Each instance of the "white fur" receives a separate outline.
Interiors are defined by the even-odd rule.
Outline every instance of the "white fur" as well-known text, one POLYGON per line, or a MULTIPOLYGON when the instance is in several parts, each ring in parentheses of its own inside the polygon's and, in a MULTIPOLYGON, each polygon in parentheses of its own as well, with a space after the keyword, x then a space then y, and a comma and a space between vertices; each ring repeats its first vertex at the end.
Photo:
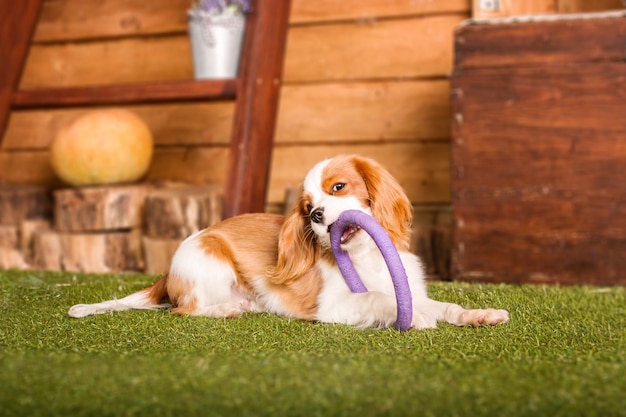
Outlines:
POLYGON ((231 289, 236 281, 235 273, 229 265, 204 252, 198 239, 199 231, 182 243, 173 257, 170 268, 170 273, 177 276, 182 281, 187 281, 194 286, 193 295, 201 308, 206 308, 220 304, 241 301, 236 299, 231 299, 231 289))
POLYGON ((71 317, 79 318, 97 314, 102 314, 108 312, 129 310, 132 309, 145 309, 166 308, 170 306, 169 304, 153 305, 149 303, 145 293, 137 292, 118 300, 116 299, 93 304, 78 304, 71 307, 68 313, 71 317))

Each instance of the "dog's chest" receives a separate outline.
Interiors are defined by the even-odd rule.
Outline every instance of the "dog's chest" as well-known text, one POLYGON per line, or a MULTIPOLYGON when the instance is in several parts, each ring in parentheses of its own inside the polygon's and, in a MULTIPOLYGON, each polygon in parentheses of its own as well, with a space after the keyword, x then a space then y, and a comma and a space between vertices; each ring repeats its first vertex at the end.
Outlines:
POLYGON ((376 250, 361 254, 353 259, 352 260, 354 266, 365 286, 371 291, 375 291, 388 292, 389 290, 393 291, 393 285, 389 271, 382 255, 376 250))

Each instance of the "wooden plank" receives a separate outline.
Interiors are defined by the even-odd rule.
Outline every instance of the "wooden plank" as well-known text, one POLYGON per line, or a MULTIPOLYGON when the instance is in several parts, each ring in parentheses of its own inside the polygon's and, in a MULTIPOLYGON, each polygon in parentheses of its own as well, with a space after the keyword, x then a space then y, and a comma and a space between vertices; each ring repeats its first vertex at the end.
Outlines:
POLYGON ((455 34, 455 71, 461 71, 468 68, 497 66, 502 67, 563 62, 600 61, 617 61, 626 59, 626 51, 623 40, 626 36, 626 13, 616 13, 604 18, 592 19, 583 15, 577 15, 571 18, 546 20, 542 19, 514 23, 470 24, 462 26, 455 34), (609 32, 613 36, 605 36, 609 32))
MULTIPOLYGON (((446 15, 364 23, 350 22, 332 25, 299 27, 290 29, 285 64, 284 79, 286 83, 312 81, 368 79, 398 77, 446 76, 450 71, 452 66, 452 30, 466 16, 461 14, 446 15)), ((188 36, 175 34, 153 38, 131 38, 102 40, 95 42, 60 44, 36 44, 32 45, 20 86, 21 89, 52 87, 82 86, 186 80, 193 79, 191 55, 188 36)))
POLYGON ((49 162, 49 156, 47 151, 27 151, 23 152, 0 152, 0 179, 3 184, 23 185, 26 184, 44 185, 52 187, 60 186, 61 182, 56 178, 49 162))
MULTIPOLYGON (((445 141, 409 142, 394 142, 352 144, 348 143, 293 146, 277 146, 273 157, 268 198, 270 204, 283 202, 285 189, 291 186, 298 186, 309 168, 322 159, 342 153, 359 153, 376 159, 389 168, 405 188, 412 200, 417 203, 445 203, 450 201, 450 180, 449 143, 445 141)), ((188 182, 194 184, 224 184, 228 152, 228 147, 166 147, 156 149, 148 176, 148 180, 167 180, 188 182)), ((9 153, 0 153, 0 175, 6 183, 24 183, 47 184, 55 182, 54 175, 49 168, 47 151, 17 151, 9 153), (25 166, 29 166, 28 171, 21 168, 25 166)))
POLYGON ((155 103, 169 102, 225 100, 234 99, 236 91, 236 80, 203 80, 199 81, 158 82, 154 83, 123 84, 57 88, 21 90, 14 93, 12 99, 12 106, 16 109, 33 109, 65 107, 155 103))
MULTIPOLYGON (((333 83, 316 85, 288 85, 283 87, 277 124, 275 142, 281 144, 310 143, 346 141, 445 140, 450 136, 449 85, 448 80, 423 80, 419 81, 380 81, 357 83, 333 83)), ((156 146, 185 145, 228 145, 232 127, 233 103, 210 103, 184 103, 168 105, 130 106, 126 108, 138 114, 150 126, 156 146)), ((48 148, 59 128, 83 113, 85 109, 75 110, 29 111, 13 111, 1 149, 11 150, 48 148)), ((0 167, 0 178, 4 177, 0 167)))
MULTIPOLYGON (((361 144, 357 145, 343 144, 319 146, 312 145, 292 146, 279 146, 275 148, 271 171, 268 203, 280 202, 284 201, 284 192, 288 187, 299 186, 307 172, 315 163, 325 158, 344 153, 357 153, 374 158, 387 166, 398 179, 414 202, 446 202, 450 200, 449 151, 449 144, 445 142, 396 142, 385 144, 361 144)), ((156 152, 149 176, 153 179, 170 179, 187 182, 223 184, 226 150, 219 148, 198 148, 191 150, 168 148, 156 152)))
POLYGON ((623 179, 626 175, 626 119, 622 116, 626 110, 626 103, 621 92, 626 64, 600 62, 524 67, 472 69, 460 72, 453 79, 454 124, 453 129, 453 200, 455 221, 454 252, 455 276, 460 279, 485 281, 611 284, 626 285, 626 276, 623 272, 626 265, 626 190, 623 179))
POLYGON ((186 11, 190 5, 190 0, 152 0, 148 2, 129 0, 44 0, 41 15, 34 38, 35 42, 49 42, 70 41, 139 35, 153 35, 186 31, 187 19, 186 11))
POLYGON ((285 65, 285 81, 291 82, 402 77, 440 76, 450 73, 452 62, 453 30, 466 16, 462 14, 436 16, 425 18, 413 18, 385 21, 370 21, 363 23, 295 27, 290 30, 288 47, 285 65))
POLYGON ((505 190, 509 187, 529 186, 539 188, 570 181, 586 189, 613 183, 615 174, 626 169, 623 160, 615 160, 615 155, 626 155, 626 102, 621 92, 626 64, 622 63, 581 64, 544 67, 490 68, 463 72, 454 78, 454 94, 455 114, 453 158, 456 172, 455 183, 461 186, 476 184, 505 190), (514 157, 525 163, 524 175, 520 175, 520 167, 515 164, 503 164, 499 162, 514 157))
POLYGON ((489 228, 481 229, 480 233, 469 233, 463 239, 462 246, 455 245, 453 252, 454 276, 456 280, 487 282, 558 284, 621 285, 626 284, 623 273, 626 263, 623 256, 625 235, 610 235, 577 233, 568 235, 549 235, 519 234, 519 225, 512 226, 502 231, 489 228), (489 247, 489 256, 485 252, 485 247, 489 247))
MULTIPOLYGON (((123 106, 127 109, 134 112, 145 121, 153 134, 154 142, 157 146, 180 145, 226 145, 229 141, 231 131, 234 108, 234 102, 209 102, 205 103, 183 103, 137 106, 123 106)), ((29 111, 16 111, 12 113, 1 149, 9 150, 30 149, 45 149, 51 144, 56 132, 89 109, 81 108, 76 109, 29 111)))
POLYGON ((193 79, 192 59, 188 35, 173 35, 148 38, 125 38, 95 42, 52 44, 35 44, 31 46, 27 62, 20 83, 20 89, 51 87, 86 86, 98 85, 189 80, 193 79))
POLYGON ((298 186, 310 168, 320 160, 340 154, 357 153, 375 159, 388 168, 401 184, 413 202, 418 203, 438 203, 450 201, 450 189, 449 142, 395 142, 375 144, 344 144, 317 146, 313 145, 305 146, 280 146, 276 148, 274 160, 272 165, 269 200, 271 202, 284 200, 284 190, 289 187, 298 186))
POLYGON ((184 182, 192 184, 210 184, 223 185, 226 177, 229 150, 227 146, 222 146, 218 147, 196 147, 192 148, 184 147, 176 147, 156 148, 147 178, 148 180, 171 181, 184 182))
MULTIPOLYGON (((385 145, 366 144, 317 147, 313 146, 287 147, 277 147, 275 160, 281 161, 273 164, 268 202, 282 202, 286 186, 298 185, 307 170, 318 160, 339 153, 363 153, 385 161, 390 166, 404 167, 408 172, 396 172, 415 202, 446 202, 450 200, 449 183, 449 145, 445 142, 435 142, 419 143, 404 142, 385 145), (383 152, 385 148, 397 149, 383 152), (417 169, 411 168, 417 164, 417 169)), ((228 149, 221 147, 183 149, 181 148, 157 148, 154 157, 149 175, 150 179, 185 181, 198 184, 207 183, 223 184, 228 149)), ((7 158, 12 168, 2 173, 5 181, 11 183, 23 183, 27 182, 41 184, 58 183, 48 166, 47 152, 42 151, 11 152, 11 158, 7 158), (31 169, 27 170, 15 168, 26 163, 31 164, 31 169)), ((0 154, 0 162, 6 154, 0 154)), ((3 172, 5 166, 1 164, 3 172)))
POLYGON ((371 20, 380 18, 401 17, 432 14, 461 13, 469 15, 471 0, 444 0, 430 1, 396 0, 385 1, 375 0, 317 0, 313 2, 309 0, 293 0, 292 12, 290 22, 293 24, 317 22, 318 23, 342 20, 371 20))
POLYGON ((282 93, 276 138, 277 143, 313 143, 343 141, 385 141, 389 140, 444 139, 449 137, 450 122, 449 103, 449 82, 445 80, 427 80, 423 81, 391 81, 284 86, 282 93))
MULTIPOLYGON (((131 0, 45 0, 43 4, 43 8, 34 38, 36 42, 43 43, 135 36, 157 35, 172 33, 182 33, 187 31, 187 21, 186 12, 190 4, 190 0, 153 0, 149 2, 139 2, 131 0)), ((470 0, 444 0, 430 1, 394 0, 381 2, 380 0, 321 0, 313 2, 309 0, 293 0, 290 20, 291 24, 318 23, 346 20, 367 20, 382 18, 449 13, 463 13, 469 16, 470 0)))

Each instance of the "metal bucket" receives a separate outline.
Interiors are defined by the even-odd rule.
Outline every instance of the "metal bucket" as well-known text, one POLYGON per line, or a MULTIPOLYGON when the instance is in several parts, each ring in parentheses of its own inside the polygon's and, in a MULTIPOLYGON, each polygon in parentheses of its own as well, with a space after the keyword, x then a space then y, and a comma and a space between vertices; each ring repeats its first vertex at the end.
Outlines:
POLYGON ((189 10, 188 15, 188 23, 192 53, 195 79, 224 79, 237 78, 244 31, 245 27, 245 15, 228 13, 218 14, 213 14, 197 10, 189 10))

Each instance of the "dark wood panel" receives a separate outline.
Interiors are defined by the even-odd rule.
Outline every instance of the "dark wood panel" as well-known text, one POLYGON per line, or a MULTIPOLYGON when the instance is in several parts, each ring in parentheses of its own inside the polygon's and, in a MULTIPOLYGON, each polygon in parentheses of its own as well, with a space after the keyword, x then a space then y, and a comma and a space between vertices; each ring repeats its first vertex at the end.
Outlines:
POLYGON ((470 68, 455 72, 452 81, 453 144, 452 149, 452 198, 454 209, 453 268, 456 279, 498 282, 537 282, 575 284, 626 284, 626 170, 626 91, 624 87, 625 62, 582 62, 491 68, 470 68))
POLYGON ((619 235, 626 239, 626 226, 619 220, 626 217, 626 193, 615 190, 606 190, 538 189, 528 188, 501 190, 468 188, 455 197, 455 216, 460 222, 459 233, 479 233, 481 228, 504 231, 511 234, 543 236, 563 239, 576 238, 581 235, 619 235), (490 219, 487 224, 485 218, 490 219))
POLYGON ((455 69, 460 70, 472 67, 486 67, 493 66, 506 67, 510 66, 564 62, 611 60, 622 60, 626 58, 626 14, 618 12, 609 17, 597 18, 567 16, 539 18, 531 22, 471 24, 460 27, 455 34, 455 69))
POLYGON ((454 134, 456 140, 453 149, 456 185, 463 187, 474 185, 501 187, 541 186, 549 188, 559 185, 584 189, 601 186, 621 187, 620 173, 626 175, 626 163, 619 155, 626 157, 626 93, 624 86, 625 63, 582 63, 545 67, 476 69, 459 74, 453 78, 454 134))
POLYGON ((626 259, 623 255, 626 249, 626 239, 625 235, 605 236, 594 234, 558 237, 520 233, 508 233, 499 229, 481 228, 480 232, 464 235, 461 244, 456 238, 453 253, 453 273, 455 279, 467 281, 520 283, 577 284, 610 285, 626 285, 624 274, 626 259))

